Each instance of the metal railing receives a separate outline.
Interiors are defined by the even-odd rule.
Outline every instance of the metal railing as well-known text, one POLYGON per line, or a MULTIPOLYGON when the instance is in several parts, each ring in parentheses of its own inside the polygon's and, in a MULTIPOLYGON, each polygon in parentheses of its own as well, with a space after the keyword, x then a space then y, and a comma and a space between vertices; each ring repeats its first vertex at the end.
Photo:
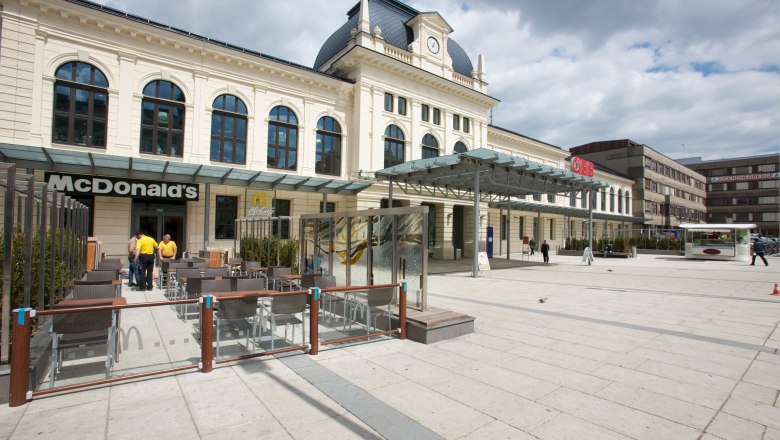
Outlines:
POLYGON ((340 287, 326 289, 312 288, 308 290, 285 292, 275 292, 263 291, 255 293, 230 296, 222 294, 219 300, 212 294, 203 294, 200 298, 166 301, 42 310, 36 310, 29 308, 20 308, 13 311, 13 336, 9 398, 9 407, 24 405, 33 398, 59 392, 115 383, 134 379, 197 369, 204 373, 209 373, 218 365, 260 357, 269 356, 295 351, 308 351, 310 355, 317 355, 320 346, 348 342, 385 335, 398 334, 401 340, 406 338, 406 281, 395 284, 340 287), (30 360, 31 336, 34 320, 62 314, 108 311, 147 308, 187 304, 200 304, 200 318, 198 332, 200 339, 200 353, 197 364, 191 358, 188 365, 136 373, 39 390, 33 390, 30 381, 30 360), (308 343, 230 357, 215 359, 214 352, 214 330, 215 314, 221 302, 251 299, 275 298, 295 295, 306 295, 309 309, 308 343), (324 292, 329 293, 363 291, 389 287, 398 289, 398 328, 385 331, 368 332, 364 335, 350 336, 321 342, 319 335, 320 296, 324 292))

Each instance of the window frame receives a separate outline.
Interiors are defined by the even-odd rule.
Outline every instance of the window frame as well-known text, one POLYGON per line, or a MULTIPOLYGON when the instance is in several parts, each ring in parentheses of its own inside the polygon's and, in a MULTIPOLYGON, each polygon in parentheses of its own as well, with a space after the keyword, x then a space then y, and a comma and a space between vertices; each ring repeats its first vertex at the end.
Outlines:
POLYGON ((273 107, 269 113, 268 132, 266 160, 268 168, 290 171, 296 171, 298 162, 299 127, 298 122, 298 117, 292 109, 284 105, 278 105, 273 107), (277 118, 271 117, 275 110, 283 108, 287 110, 287 121, 282 121, 277 118), (278 142, 280 130, 284 130, 286 140, 288 145, 280 145, 278 142), (289 141, 291 132, 295 132, 295 145, 291 147, 289 141), (280 166, 280 158, 283 154, 285 158, 285 166, 280 166), (295 156, 295 162, 293 166, 289 166, 291 156, 295 156), (272 151, 275 153, 273 166, 270 159, 270 155, 272 151), (275 135, 276 143, 271 142, 272 135, 275 135), (294 118, 294 122, 289 121, 294 118))
POLYGON ((407 114, 407 102, 406 98, 400 96, 398 97, 397 98, 397 113, 400 115, 406 116, 407 114))
POLYGON ((462 120, 462 128, 464 133, 470 133, 470 118, 466 117, 463 117, 462 120))
POLYGON ((215 240, 236 239, 236 234, 235 221, 238 217, 238 196, 217 195, 215 201, 215 213, 214 232, 215 240), (229 200, 233 203, 232 210, 229 205, 226 207, 223 203, 229 200))
POLYGON ((52 126, 51 139, 52 143, 62 144, 101 149, 107 149, 107 140, 109 105, 109 84, 106 75, 94 64, 77 61, 71 61, 61 64, 55 71, 55 79, 53 87, 52 118, 52 126), (69 99, 68 111, 57 110, 57 91, 58 87, 67 87, 69 99), (87 101, 87 115, 76 113, 76 95, 79 91, 84 91, 88 94, 87 101), (95 94, 105 94, 105 117, 98 117, 94 115, 95 105, 95 94), (90 83, 79 83, 76 79, 79 63, 90 67, 90 83), (75 125, 77 121, 85 121, 87 127, 85 143, 75 142, 76 129, 75 125), (66 141, 57 140, 58 118, 67 118, 66 141), (94 144, 95 134, 93 130, 95 123, 103 123, 102 146, 94 144), (71 79, 60 78, 57 74, 67 66, 71 66, 71 79), (96 73, 100 74, 106 82, 106 87, 94 84, 96 79, 96 73))
POLYGON ((433 124, 439 126, 441 125, 441 110, 438 108, 433 107, 433 114, 432 121, 433 119, 433 124))
POLYGON ((453 130, 458 131, 460 130, 460 116, 457 114, 453 114, 452 116, 453 126, 453 130))
POLYGON ((391 112, 393 112, 394 106, 394 95, 388 92, 385 92, 384 97, 384 111, 391 112))
POLYGON ((317 125, 315 148, 315 173, 337 176, 341 175, 342 141, 343 140, 341 127, 337 120, 330 116, 323 116, 318 120, 317 125), (324 148, 326 139, 331 139, 331 152, 327 153, 324 148), (335 130, 327 130, 327 122, 332 121, 332 126, 335 130), (326 171, 328 167, 332 171, 326 171), (321 159, 317 160, 318 155, 321 159), (329 167, 325 166, 326 162, 329 167))
POLYGON ((440 149, 438 140, 431 133, 426 133, 423 137, 421 143, 421 157, 422 159, 438 157, 440 154, 440 149), (426 140, 430 140, 434 141, 432 145, 426 144, 426 140))
POLYGON ((179 101, 174 98, 169 99, 160 97, 160 84, 165 83, 171 85, 171 96, 175 96, 175 90, 178 89, 184 99, 184 90, 172 81, 157 79, 148 82, 144 87, 141 112, 141 136, 139 146, 139 150, 141 154, 149 154, 157 156, 178 157, 183 157, 185 129, 186 129, 186 100, 179 101), (168 119, 167 127, 160 127, 159 108, 162 104, 170 107, 168 119), (154 151, 157 142, 162 131, 166 133, 167 140, 165 154, 154 151), (144 108, 146 103, 151 103, 153 106, 153 121, 151 125, 144 123, 144 108), (143 151, 144 130, 151 130, 151 145, 152 151, 143 151), (174 117, 172 117, 175 108, 179 108, 181 112, 181 129, 173 128, 174 117), (172 141, 175 134, 179 134, 181 141, 179 154, 172 154, 172 141), (150 96, 145 94, 146 87, 155 82, 155 96, 150 96))
POLYGON ((425 122, 429 122, 430 120, 430 107, 426 104, 422 104, 421 107, 421 120, 425 122))
MULTIPOLYGON (((276 220, 272 221, 272 235, 282 240, 290 240, 290 219, 283 219, 281 220, 276 220), (281 223, 281 232, 279 232, 279 226, 281 223)), ((274 199, 273 203, 274 207, 274 217, 289 217, 291 212, 291 200, 287 199, 274 199), (286 210, 281 208, 286 204, 286 210)))
POLYGON ((386 127, 383 138, 384 144, 384 168, 400 164, 405 162, 405 136, 402 130, 397 125, 391 124, 386 127), (396 153, 395 158, 389 158, 388 153, 388 148, 394 148, 396 153), (396 130, 400 137, 391 137, 396 130), (399 150, 400 152, 400 162, 399 159, 399 150))
POLYGON ((248 130, 249 126, 248 111, 246 104, 238 96, 230 94, 221 94, 212 102, 212 124, 210 138, 210 160, 218 162, 225 163, 246 165, 248 130), (219 99, 227 100, 227 96, 235 99, 236 103, 234 111, 224 110, 224 103, 222 108, 217 108, 215 105, 219 99), (227 138, 224 136, 227 117, 233 119, 233 138, 227 138), (225 160, 225 150, 224 146, 226 141, 233 143, 233 160, 225 160), (244 128, 243 139, 238 137, 238 132, 237 125, 238 120, 243 120, 245 124, 244 128), (214 116, 220 116, 220 134, 214 135, 214 116), (214 159, 214 148, 213 141, 219 141, 219 158, 214 159), (238 144, 243 144, 243 156, 242 160, 238 160, 238 144), (241 114, 239 104, 243 107, 246 112, 241 114))

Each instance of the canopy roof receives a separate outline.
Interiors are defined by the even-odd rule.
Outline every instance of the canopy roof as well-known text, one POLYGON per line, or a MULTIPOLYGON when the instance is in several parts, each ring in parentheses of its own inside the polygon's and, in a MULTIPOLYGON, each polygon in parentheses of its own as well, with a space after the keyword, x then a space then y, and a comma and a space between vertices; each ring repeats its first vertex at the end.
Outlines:
POLYGON ((754 229, 758 225, 750 223, 752 224, 744 223, 746 224, 737 223, 727 224, 729 223, 719 224, 703 224, 687 223, 683 223, 678 226, 683 229, 704 230, 714 230, 737 229, 754 229))
MULTIPOLYGON (((523 201, 516 201, 510 200, 509 202, 503 201, 490 202, 489 206, 496 209, 509 207, 509 209, 527 211, 557 214, 566 216, 588 218, 589 214, 588 209, 562 206, 558 205, 550 205, 539 203, 534 203, 523 201)), ((593 210, 593 218, 599 220, 606 220, 618 222, 635 223, 644 223, 646 218, 599 212, 593 210)))
POLYGON ((484 148, 480 148, 463 153, 410 161, 374 172, 375 176, 380 179, 415 185, 433 187, 433 194, 438 189, 445 195, 451 190, 468 191, 473 190, 475 174, 479 169, 479 193, 520 197, 532 194, 567 193, 573 191, 594 190, 609 187, 608 183, 577 174, 570 171, 537 163, 533 161, 484 148))
POLYGON ((13 163, 22 168, 30 168, 47 171, 135 179, 158 180, 162 179, 184 183, 208 183, 268 190, 282 190, 353 195, 358 193, 371 186, 371 182, 359 181, 352 181, 278 173, 220 166, 186 163, 161 159, 137 158, 71 150, 67 150, 0 143, 0 160, 13 163))

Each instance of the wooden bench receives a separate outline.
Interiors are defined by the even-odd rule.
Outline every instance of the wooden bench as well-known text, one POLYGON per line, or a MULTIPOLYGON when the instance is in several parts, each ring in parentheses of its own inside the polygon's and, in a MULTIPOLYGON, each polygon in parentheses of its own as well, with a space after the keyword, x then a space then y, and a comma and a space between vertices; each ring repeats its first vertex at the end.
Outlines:
MULTIPOLYGON (((630 253, 618 252, 612 252, 610 256, 607 258, 628 258, 630 257, 630 253)), ((604 257, 604 252, 602 251, 596 251, 598 252, 594 253, 594 257, 604 257)))

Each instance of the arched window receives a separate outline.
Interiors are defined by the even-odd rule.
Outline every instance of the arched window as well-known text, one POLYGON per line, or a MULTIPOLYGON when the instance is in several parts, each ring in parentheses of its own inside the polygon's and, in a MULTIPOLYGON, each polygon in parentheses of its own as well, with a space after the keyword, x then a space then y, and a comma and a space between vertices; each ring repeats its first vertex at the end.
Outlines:
POLYGON ((439 156, 439 146, 438 142, 434 136, 430 134, 426 134, 423 136, 421 148, 422 152, 421 156, 423 159, 437 157, 439 156))
POLYGON ((610 204, 609 202, 610 208, 610 212, 615 212, 615 193, 613 188, 610 188, 610 204))
POLYGON ((617 199, 618 209, 618 213, 622 214, 623 212, 623 204, 622 189, 619 189, 618 192, 617 199))
POLYGON ((325 116, 319 119, 317 125, 316 152, 315 173, 334 175, 340 175, 342 131, 340 125, 334 118, 325 116))
POLYGON ((93 147, 105 148, 106 144, 108 95, 108 83, 104 74, 93 65, 81 62, 69 62, 59 67, 55 72, 54 95, 54 109, 52 135, 52 142, 93 147))
POLYGON ((163 80, 154 80, 146 85, 143 91, 141 133, 140 152, 166 156, 182 157, 183 153, 184 121, 185 114, 184 95, 181 89, 173 83, 163 80))
POLYGON ((239 98, 233 95, 224 94, 217 97, 213 103, 211 131, 211 150, 210 157, 212 161, 241 164, 246 163, 246 145, 248 120, 246 106, 239 98))
POLYGON ((625 213, 627 214, 631 214, 630 201, 630 195, 629 191, 626 191, 624 195, 625 199, 625 213))
POLYGON ((297 118, 291 109, 285 106, 276 106, 271 111, 269 115, 268 142, 267 155, 268 167, 278 169, 295 170, 297 166, 297 135, 298 131, 297 118))
POLYGON ((453 149, 454 153, 463 154, 461 153, 466 153, 468 150, 467 146, 461 141, 457 141, 459 142, 456 142, 453 149))
POLYGON ((384 166, 385 168, 405 162, 404 153, 404 142, 405 138, 403 133, 400 128, 395 125, 391 125, 386 128, 384 136, 384 166))

